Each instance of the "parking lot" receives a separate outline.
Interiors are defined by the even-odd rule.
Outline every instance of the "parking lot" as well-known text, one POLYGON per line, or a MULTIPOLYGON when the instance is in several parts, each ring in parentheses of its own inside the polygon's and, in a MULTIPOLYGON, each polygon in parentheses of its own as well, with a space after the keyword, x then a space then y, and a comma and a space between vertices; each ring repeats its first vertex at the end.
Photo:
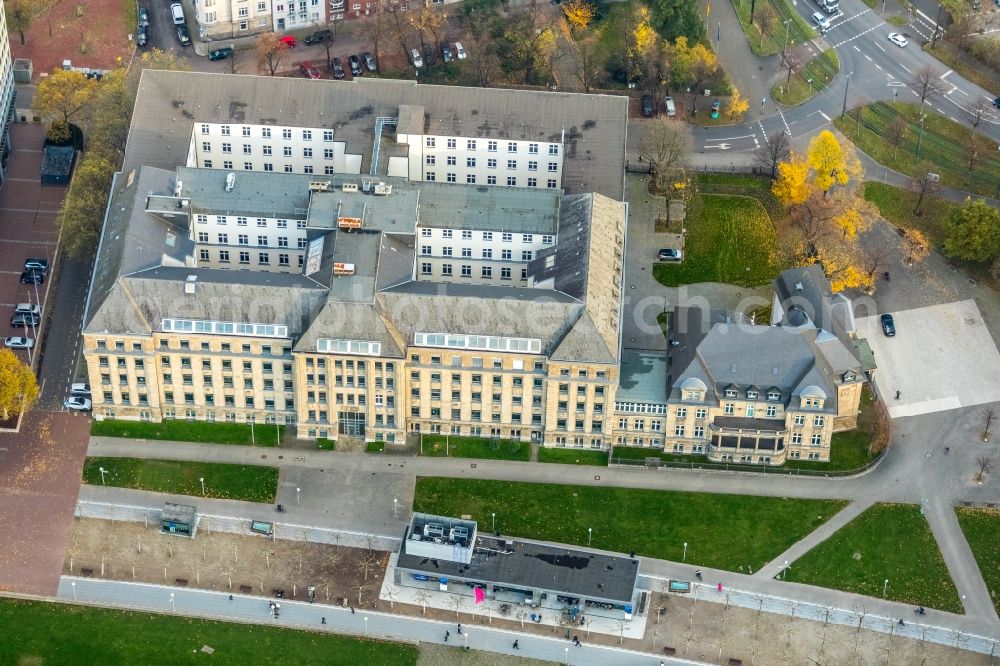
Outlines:
MULTIPOLYGON (((7 165, 7 178, 0 189, 0 329, 4 338, 11 336, 35 337, 30 329, 10 327, 10 318, 16 303, 44 303, 50 281, 40 285, 21 284, 19 280, 26 257, 40 257, 52 262, 58 238, 56 217, 66 191, 66 187, 41 186, 40 181, 41 150, 44 139, 44 128, 35 124, 14 124, 11 131, 13 150, 7 165)), ((29 353, 20 349, 17 353, 27 362, 29 353)))
POLYGON ((885 400, 891 416, 896 418, 952 409, 1000 400, 1000 355, 974 300, 966 300, 891 313, 895 321, 896 335, 888 338, 883 334, 878 315, 857 319, 858 335, 868 340, 873 350, 878 368, 874 383, 885 400))

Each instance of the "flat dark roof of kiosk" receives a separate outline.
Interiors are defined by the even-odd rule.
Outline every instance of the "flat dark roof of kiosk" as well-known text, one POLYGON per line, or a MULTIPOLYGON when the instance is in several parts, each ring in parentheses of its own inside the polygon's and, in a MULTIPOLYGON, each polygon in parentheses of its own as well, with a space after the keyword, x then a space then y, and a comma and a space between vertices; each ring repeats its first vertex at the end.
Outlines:
POLYGON ((539 589, 567 595, 624 603, 631 603, 640 561, 624 556, 611 556, 515 539, 478 537, 471 564, 423 557, 406 553, 409 533, 408 528, 403 539, 397 563, 398 568, 424 573, 433 578, 453 578, 494 583, 501 586, 532 590, 539 589), (513 552, 502 553, 505 548, 513 552))

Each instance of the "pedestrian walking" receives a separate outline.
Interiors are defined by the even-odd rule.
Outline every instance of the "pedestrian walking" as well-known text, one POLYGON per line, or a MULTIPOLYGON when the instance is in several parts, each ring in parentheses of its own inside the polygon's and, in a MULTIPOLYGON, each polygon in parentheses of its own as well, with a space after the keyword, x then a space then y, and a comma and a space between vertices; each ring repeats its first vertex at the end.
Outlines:
POLYGON ((233 595, 230 594, 229 596, 229 600, 232 601, 234 600, 233 595))
POLYGON ((578 635, 574 635, 573 640, 574 644, 577 646, 581 646, 581 643, 578 637, 578 635))
POLYGON ((458 623, 457 628, 457 632, 460 636, 462 633, 462 627, 461 623, 458 623))
POLYGON ((700 581, 702 580, 702 572, 699 568, 699 570, 696 570, 695 574, 696 578, 700 581))
POLYGON ((897 389, 895 399, 898 400, 900 399, 901 395, 901 391, 897 389))
POLYGON ((355 614, 355 609, 352 607, 350 607, 350 612, 353 614, 355 614))
POLYGON ((717 585, 717 591, 721 593, 723 590, 723 586, 721 582, 720 581, 717 585))
POLYGON ((450 632, 448 631, 447 630, 444 636, 444 641, 447 643, 450 635, 450 632))
POLYGON ((321 623, 322 625, 326 625, 327 624, 326 619, 325 617, 321 617, 321 623))
POLYGON ((513 644, 513 649, 518 650, 519 650, 519 641, 517 640, 515 640, 513 644))

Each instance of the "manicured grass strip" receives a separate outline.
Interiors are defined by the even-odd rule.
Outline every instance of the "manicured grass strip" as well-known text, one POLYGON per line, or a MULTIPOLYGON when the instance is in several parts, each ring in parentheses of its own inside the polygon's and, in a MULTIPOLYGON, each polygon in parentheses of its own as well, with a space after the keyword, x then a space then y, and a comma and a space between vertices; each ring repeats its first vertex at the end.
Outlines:
POLYGON ((366 452, 371 453, 380 453, 384 452, 385 442, 381 441, 376 441, 372 442, 366 442, 366 452))
POLYGON ((1000 613, 1000 538, 1000 510, 991 509, 956 508, 958 520, 978 565, 996 609, 1000 613))
POLYGON ((452 457, 526 461, 530 460, 530 447, 528 443, 511 440, 493 440, 484 438, 438 435, 422 435, 421 455, 436 457, 452 457))
POLYGON ((893 225, 906 229, 918 229, 924 232, 935 246, 941 246, 947 234, 947 223, 950 212, 959 205, 927 193, 921 203, 922 214, 918 216, 913 214, 918 198, 918 193, 903 188, 876 182, 866 182, 864 192, 865 199, 875 204, 884 218, 893 225))
POLYGON ((105 469, 103 484, 111 486, 193 496, 270 503, 275 500, 278 478, 278 469, 270 467, 186 461, 155 460, 131 458, 87 457, 83 471, 83 482, 94 485, 102 485, 101 467, 105 469), (205 494, 201 490, 201 478, 205 478, 205 494))
POLYGON ((320 450, 335 450, 335 440, 331 440, 326 438, 319 438, 316 440, 317 448, 320 450))
POLYGON ((846 116, 834 118, 835 125, 864 152, 877 162, 899 172, 915 177, 921 177, 928 172, 939 173, 942 184, 988 196, 995 196, 1000 178, 1000 161, 994 144, 980 134, 975 138, 976 157, 970 171, 969 144, 972 131, 967 125, 955 122, 932 110, 932 104, 925 103, 922 113, 925 117, 922 130, 920 120, 921 111, 918 104, 877 102, 860 108, 860 118, 856 117, 859 109, 851 110, 846 116), (893 132, 894 122, 905 128, 901 139, 897 141, 893 132))
MULTIPOLYGON (((764 2, 768 2, 773 8, 778 19, 768 32, 761 33, 758 15, 755 11, 754 24, 750 25, 751 0, 733 0, 733 4, 743 28, 753 53, 759 56, 780 53, 783 49, 786 34, 784 21, 791 19, 787 33, 789 46, 807 41, 814 36, 815 32, 790 4, 784 0, 757 0, 755 10, 759 11, 764 2)), ((710 26, 714 24, 710 15, 706 21, 710 26)))
POLYGON ((0 664, 100 664, 104 666, 143 664, 192 664, 235 665, 267 663, 355 665, 359 664, 416 665, 418 651, 415 646, 380 641, 355 639, 337 635, 198 619, 59 604, 0 599, 0 664), (205 644, 215 650, 210 655, 200 651, 205 644))
POLYGON ((888 579, 886 597, 895 601, 953 612, 962 612, 962 606, 937 544, 919 506, 904 504, 876 504, 792 564, 786 580, 876 597, 883 597, 884 580, 888 579))
MULTIPOLYGON (((1000 75, 987 66, 976 67, 968 62, 956 52, 958 47, 943 40, 938 40, 937 44, 933 49, 929 43, 924 46, 924 50, 931 54, 945 66, 954 71, 964 78, 987 90, 995 90, 1000 89, 1000 75)), ((959 0, 963 3, 967 0, 959 0)))
POLYGON ((838 73, 840 68, 839 59, 833 49, 828 49, 808 62, 803 70, 794 74, 785 82, 781 82, 772 88, 772 96, 778 103, 788 106, 798 105, 810 98, 828 85, 838 73))
POLYGON ((654 277, 664 286, 676 286, 704 282, 716 282, 750 286, 765 284, 771 281, 779 272, 776 247, 776 233, 770 217, 762 204, 754 198, 734 196, 702 195, 696 205, 689 208, 685 225, 687 232, 682 263, 660 262, 653 266, 654 277))
POLYGON ((491 525, 491 513, 495 511, 497 528, 506 535, 587 546, 589 528, 593 529, 592 547, 622 552, 635 551, 641 555, 682 562, 684 542, 688 543, 687 563, 735 571, 751 567, 754 571, 812 531, 847 504, 840 500, 809 500, 679 492, 466 479, 420 478, 416 484, 414 510, 450 516, 469 514, 482 525, 491 525))
POLYGON ((538 451, 538 461, 545 463, 573 464, 607 466, 608 462, 608 453, 603 451, 569 448, 558 448, 540 447, 538 451))
POLYGON ((160 423, 106 419, 92 422, 91 435, 98 436, 183 441, 191 442, 248 445, 252 444, 263 447, 272 447, 284 437, 284 427, 273 424, 255 424, 251 433, 251 424, 229 423, 210 423, 201 421, 165 420, 160 423))

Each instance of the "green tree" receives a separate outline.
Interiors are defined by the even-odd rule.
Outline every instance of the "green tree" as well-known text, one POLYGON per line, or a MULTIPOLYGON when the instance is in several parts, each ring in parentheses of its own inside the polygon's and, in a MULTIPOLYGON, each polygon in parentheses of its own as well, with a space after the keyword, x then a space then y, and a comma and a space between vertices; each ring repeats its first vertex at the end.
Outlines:
POLYGON ((105 157, 96 153, 87 153, 79 164, 74 175, 71 193, 65 200, 58 219, 62 230, 63 242, 67 251, 74 256, 84 255, 95 247, 100 234, 112 180, 116 166, 105 157))
POLYGON ((948 221, 948 233, 943 245, 945 253, 950 257, 979 262, 989 261, 1000 253, 1000 211, 989 206, 984 201, 967 199, 961 207, 952 211, 948 221))
POLYGON ((38 399, 39 391, 35 377, 29 366, 21 361, 13 351, 7 348, 0 350, 0 419, 5 421, 22 411, 28 411, 38 399))
POLYGON ((500 62, 508 74, 519 74, 522 83, 527 84, 537 83, 546 77, 550 60, 555 50, 555 35, 545 16, 536 11, 529 10, 517 12, 496 23, 499 31, 496 48, 500 62))
POLYGON ((85 124, 92 108, 92 104, 99 85, 96 79, 88 79, 82 72, 58 69, 39 82, 32 104, 33 110, 46 121, 61 121, 65 123, 85 124))
POLYGON ((697 0, 650 0, 649 5, 652 12, 652 24, 660 35, 668 41, 673 41, 679 37, 685 37, 688 41, 693 42, 700 40, 705 34, 704 24, 702 20, 697 0))

